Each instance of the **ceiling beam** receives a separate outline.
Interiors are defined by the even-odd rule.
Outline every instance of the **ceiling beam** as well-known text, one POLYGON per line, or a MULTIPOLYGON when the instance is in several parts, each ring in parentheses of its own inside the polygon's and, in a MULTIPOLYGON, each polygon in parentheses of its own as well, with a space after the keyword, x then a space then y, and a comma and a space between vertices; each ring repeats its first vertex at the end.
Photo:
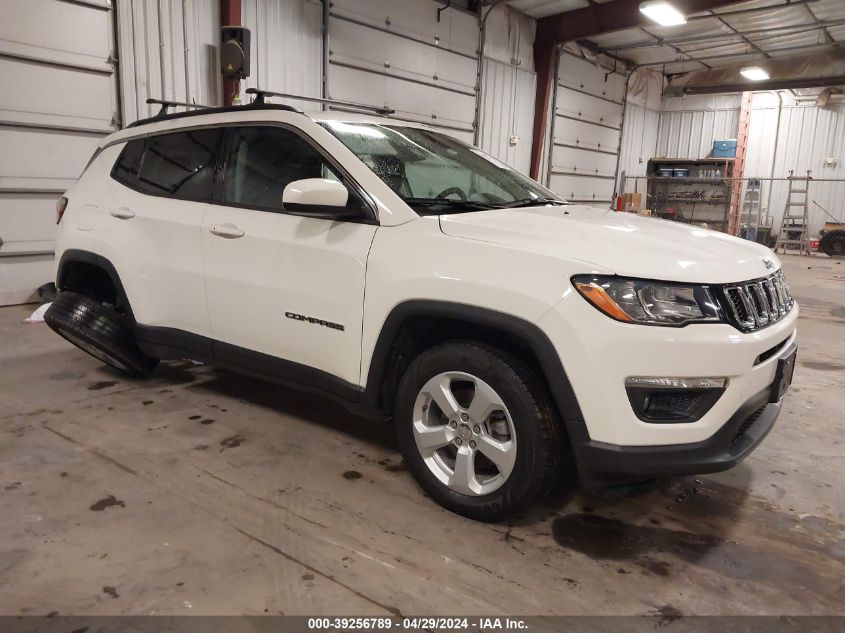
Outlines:
MULTIPOLYGON (((588 7, 538 19, 534 50, 536 78, 536 87, 530 170, 530 176, 536 179, 539 175, 543 144, 553 89, 554 76, 558 54, 558 47, 567 42, 580 40, 604 33, 630 28, 648 27, 654 24, 639 12, 640 0, 614 0, 600 4, 591 3, 588 7)), ((673 4, 687 15, 713 10, 741 3, 744 0, 673 0, 673 4)))
POLYGON ((742 32, 735 28, 723 18, 717 14, 711 11, 710 14, 718 19, 720 23, 724 25, 734 33, 741 38, 742 41, 753 48, 767 58, 771 58, 771 55, 761 48, 751 40, 742 32))
MULTIPOLYGON (((579 9, 542 18, 537 21, 535 48, 545 48, 566 42, 629 28, 651 26, 655 24, 639 12, 640 0, 615 0, 601 4, 595 4, 579 9)), ((673 0, 674 6, 687 15, 708 11, 741 3, 744 0, 673 0)))
MULTIPOLYGON (((837 43, 832 44, 824 43, 819 44, 814 44, 798 45, 787 47, 780 47, 776 49, 770 49, 770 52, 775 52, 780 56, 773 59, 781 59, 785 53, 793 53, 798 51, 809 52, 807 51, 837 50, 841 48, 837 43)), ((729 53, 714 55, 708 55, 697 58, 697 61, 715 61, 728 59, 730 60, 748 57, 752 59, 759 56, 756 52, 746 51, 745 52, 729 53)), ((676 59, 672 60, 668 59, 659 61, 637 64, 635 68, 642 68, 666 66, 680 64, 691 60, 676 59)))
POLYGON ((664 91, 664 96, 679 96, 693 94, 724 93, 730 92, 804 88, 842 85, 845 81, 845 51, 840 49, 822 53, 812 53, 768 60, 763 64, 771 78, 761 82, 750 82, 741 76, 742 62, 712 70, 694 72, 672 78, 664 91))
MULTIPOLYGON (((657 42, 653 40, 636 42, 612 47, 612 51, 621 51, 653 47, 657 44, 676 45, 682 46, 688 44, 721 42, 723 46, 742 42, 741 35, 735 32, 659 39, 657 42)), ((742 35, 754 38, 756 42, 773 37, 780 37, 807 33, 817 31, 823 28, 840 26, 845 25, 845 17, 840 19, 765 28, 752 29, 742 31, 742 35)))
POLYGON ((681 55, 687 58, 691 61, 697 62, 709 69, 709 65, 699 60, 690 53, 667 41, 663 40, 655 34, 651 33, 648 29, 642 27, 639 29, 654 39, 654 46, 667 46, 671 48, 681 55))
MULTIPOLYGON (((822 25, 815 13, 810 6, 806 5, 805 8, 815 23, 822 25)), ((823 31, 825 38, 828 43, 833 43, 836 41, 832 36, 827 28, 823 26, 823 31)))

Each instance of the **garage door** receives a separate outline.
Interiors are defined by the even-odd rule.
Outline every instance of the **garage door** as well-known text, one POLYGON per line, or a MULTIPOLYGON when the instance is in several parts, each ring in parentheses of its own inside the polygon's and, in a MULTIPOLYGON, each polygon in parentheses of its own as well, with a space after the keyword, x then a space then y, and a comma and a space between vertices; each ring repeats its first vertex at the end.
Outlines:
POLYGON ((114 129, 113 118, 118 109, 114 67, 108 62, 114 46, 110 0, 89 0, 73 2, 54 0, 5 0, 0 28, 0 73, 4 87, 0 95, 0 168, 0 306, 23 302, 32 296, 35 288, 52 279, 56 199, 74 182, 92 154, 100 137, 114 129))
POLYGON ((551 189, 572 201, 603 207, 609 205, 612 199, 622 123, 625 76, 587 61, 565 50, 561 53, 555 97, 555 117, 553 123, 553 145, 549 183, 551 189))
POLYGON ((331 98, 391 107, 397 111, 397 117, 426 123, 472 142, 476 107, 477 56, 479 44, 478 16, 452 8, 443 10, 438 21, 438 9, 443 9, 445 4, 428 0, 405 0, 400 3, 393 0, 333 0, 329 21, 329 62, 328 85, 331 98))

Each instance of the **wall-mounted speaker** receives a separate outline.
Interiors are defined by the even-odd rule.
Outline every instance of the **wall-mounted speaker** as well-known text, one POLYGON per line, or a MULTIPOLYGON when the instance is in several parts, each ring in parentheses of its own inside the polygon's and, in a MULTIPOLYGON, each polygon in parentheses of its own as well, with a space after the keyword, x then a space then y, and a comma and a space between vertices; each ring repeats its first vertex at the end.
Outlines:
POLYGON ((250 73, 250 42, 251 38, 249 29, 239 26, 224 26, 221 30, 221 41, 220 54, 221 72, 226 77, 241 79, 248 77, 250 73))

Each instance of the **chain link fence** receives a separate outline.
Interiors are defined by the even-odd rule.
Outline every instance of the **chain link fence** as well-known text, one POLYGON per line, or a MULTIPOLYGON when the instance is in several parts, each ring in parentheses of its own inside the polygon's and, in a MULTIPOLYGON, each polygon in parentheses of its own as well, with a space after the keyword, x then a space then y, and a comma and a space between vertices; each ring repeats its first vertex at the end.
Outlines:
POLYGON ((810 236, 817 236, 827 222, 845 222, 845 179, 816 179, 796 176, 792 181, 788 178, 755 178, 721 179, 716 171, 709 178, 637 177, 622 177, 622 193, 640 193, 638 210, 663 219, 699 225, 724 232, 728 232, 759 243, 774 246, 787 203, 791 203, 789 215, 803 214, 803 205, 806 200, 810 236), (806 190, 806 193, 789 193, 791 183, 794 190, 806 190), (736 221, 730 221, 732 212, 736 221))

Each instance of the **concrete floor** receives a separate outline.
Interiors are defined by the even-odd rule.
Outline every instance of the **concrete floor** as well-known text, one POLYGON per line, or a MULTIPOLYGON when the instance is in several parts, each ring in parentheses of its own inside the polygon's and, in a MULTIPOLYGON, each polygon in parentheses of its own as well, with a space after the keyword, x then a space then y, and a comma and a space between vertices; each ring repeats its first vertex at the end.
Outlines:
POLYGON ((0 614, 397 614, 845 614, 843 390, 845 383, 845 265, 827 258, 794 258, 786 262, 788 279, 801 306, 799 366, 782 417, 764 444, 743 465, 723 474, 667 481, 625 492, 559 494, 527 517, 508 525, 484 525, 450 514, 425 498, 402 467, 389 429, 360 420, 322 399, 187 363, 167 363, 147 382, 122 378, 54 335, 45 326, 20 323, 34 306, 4 308, 0 317, 0 614))

